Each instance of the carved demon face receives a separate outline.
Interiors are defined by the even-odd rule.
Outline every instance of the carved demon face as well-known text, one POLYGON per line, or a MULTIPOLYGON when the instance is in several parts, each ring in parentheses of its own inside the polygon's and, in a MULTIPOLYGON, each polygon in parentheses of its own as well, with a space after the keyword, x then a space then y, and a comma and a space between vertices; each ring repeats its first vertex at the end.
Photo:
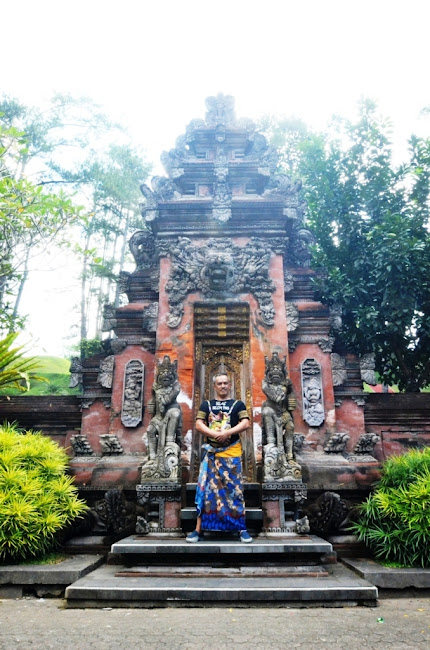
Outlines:
POLYGON ((217 252, 210 252, 201 270, 201 278, 204 285, 212 291, 219 292, 225 291, 232 287, 235 281, 235 271, 233 258, 229 252, 215 251, 217 252))
POLYGON ((281 367, 276 365, 269 368, 266 374, 266 377, 269 383, 275 384, 279 384, 285 379, 283 371, 281 367))
POLYGON ((158 385, 163 387, 166 388, 174 384, 175 380, 175 378, 174 374, 171 370, 161 369, 158 374, 157 381, 158 385))

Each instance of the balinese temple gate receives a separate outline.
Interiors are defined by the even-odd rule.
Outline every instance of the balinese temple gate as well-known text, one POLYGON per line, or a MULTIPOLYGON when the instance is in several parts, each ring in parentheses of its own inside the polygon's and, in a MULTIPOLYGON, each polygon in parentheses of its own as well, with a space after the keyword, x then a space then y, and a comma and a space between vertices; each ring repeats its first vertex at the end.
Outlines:
POLYGON ((78 484, 91 503, 102 528, 114 503, 99 501, 105 492, 118 488, 125 491, 120 507, 123 529, 130 513, 137 514, 137 534, 181 536, 194 527, 193 497, 199 468, 201 439, 193 424, 201 400, 212 398, 212 376, 223 371, 232 380, 232 397, 244 400, 252 423, 243 440, 243 465, 249 528, 256 534, 308 533, 311 513, 326 511, 322 501, 352 497, 372 485, 379 466, 373 452, 379 436, 365 432, 363 381, 374 382, 372 358, 367 354, 361 359, 334 349, 336 332, 342 325, 340 313, 314 300, 309 248, 314 238, 305 225, 305 205, 301 197, 301 183, 277 172, 277 155, 249 120, 236 120, 232 96, 209 97, 205 119, 193 120, 172 150, 161 155, 167 177, 154 176, 150 187, 142 184, 144 225, 129 241, 136 264, 135 272, 121 274, 120 283, 129 303, 117 309, 105 306, 105 353, 73 365, 74 383, 83 382, 82 431, 68 438, 74 454, 70 464, 78 484))

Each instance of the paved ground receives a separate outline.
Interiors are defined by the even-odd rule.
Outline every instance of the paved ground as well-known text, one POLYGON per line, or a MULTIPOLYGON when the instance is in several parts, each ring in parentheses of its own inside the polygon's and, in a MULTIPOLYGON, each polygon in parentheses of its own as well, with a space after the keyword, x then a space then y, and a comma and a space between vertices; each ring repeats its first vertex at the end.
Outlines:
POLYGON ((171 650, 205 650, 219 648, 251 648, 272 650, 296 648, 315 649, 328 648, 332 650, 393 649, 404 649, 430 648, 430 595, 411 597, 381 599, 378 607, 324 608, 299 609, 281 608, 204 608, 65 610, 63 600, 26 598, 15 600, 0 600, 0 650, 23 648, 77 650, 99 649, 108 650, 123 648, 127 650, 167 648, 171 650))

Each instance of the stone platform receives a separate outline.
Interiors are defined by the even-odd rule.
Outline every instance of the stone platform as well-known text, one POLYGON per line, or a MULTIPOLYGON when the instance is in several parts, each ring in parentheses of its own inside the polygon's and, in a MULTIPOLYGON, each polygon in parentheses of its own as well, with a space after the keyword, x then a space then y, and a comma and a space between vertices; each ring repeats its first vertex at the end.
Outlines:
POLYGON ((344 566, 335 562, 331 545, 318 537, 293 535, 275 539, 257 539, 251 544, 243 544, 238 541, 210 539, 196 544, 189 544, 183 539, 151 539, 132 536, 112 545, 111 561, 121 562, 102 567, 68 587, 66 593, 67 607, 101 607, 202 606, 288 604, 298 606, 329 605, 333 606, 362 604, 375 605, 378 595, 377 589, 344 566))
POLYGON ((1 565, 0 570, 0 598, 19 598, 26 595, 47 596, 61 596, 67 586, 81 578, 104 563, 105 557, 101 555, 76 555, 65 559, 57 564, 20 564, 1 565))
POLYGON ((342 561, 346 567, 353 569, 359 575, 381 589, 402 590, 410 588, 430 590, 430 569, 422 568, 404 568, 386 567, 371 559, 367 558, 344 558, 342 561))

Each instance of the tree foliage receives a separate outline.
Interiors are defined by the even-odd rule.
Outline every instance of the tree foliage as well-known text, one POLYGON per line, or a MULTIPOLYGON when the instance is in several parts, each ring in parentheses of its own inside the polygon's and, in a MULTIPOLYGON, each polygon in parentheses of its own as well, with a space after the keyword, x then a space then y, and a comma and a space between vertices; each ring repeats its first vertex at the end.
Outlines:
POLYGON ((33 371, 39 367, 36 358, 26 358, 24 355, 24 346, 19 346, 14 348, 12 347, 18 335, 15 332, 7 335, 4 339, 0 339, 0 390, 11 387, 18 389, 20 391, 24 391, 30 389, 30 380, 44 380, 33 371))
POLYGON ((58 95, 45 108, 29 107, 12 98, 4 98, 0 103, 2 174, 0 225, 4 234, 0 248, 0 304, 6 325, 18 327, 20 299, 34 256, 66 244, 77 256, 81 269, 81 280, 80 321, 80 334, 83 339, 100 334, 103 302, 110 301, 118 303, 119 295, 116 280, 126 261, 126 243, 131 229, 139 226, 139 185, 147 176, 149 168, 141 152, 130 146, 121 126, 110 121, 90 99, 58 95), (86 209, 77 209, 72 201, 79 201, 86 209))
POLYGON ((369 101, 362 101, 358 122, 335 118, 326 133, 313 133, 298 121, 266 121, 266 128, 273 143, 281 145, 282 166, 289 174, 301 176, 308 207, 308 222, 317 239, 313 252, 313 267, 318 271, 317 288, 325 303, 342 305, 344 325, 339 338, 341 344, 358 353, 374 352, 377 370, 385 383, 397 383, 400 389, 416 391, 430 383, 430 185, 430 139, 410 137, 408 161, 400 165, 394 165, 389 123, 379 116, 375 105, 369 101))
POLYGON ((42 185, 37 185, 21 174, 22 170, 22 158, 26 158, 28 150, 24 135, 14 127, 7 127, 1 123, 0 115, 0 331, 11 331, 21 324, 18 315, 19 300, 25 280, 28 274, 30 260, 33 255, 42 253, 53 244, 61 245, 65 231, 83 218, 82 208, 76 206, 71 198, 62 191, 55 193, 50 192, 42 185))

